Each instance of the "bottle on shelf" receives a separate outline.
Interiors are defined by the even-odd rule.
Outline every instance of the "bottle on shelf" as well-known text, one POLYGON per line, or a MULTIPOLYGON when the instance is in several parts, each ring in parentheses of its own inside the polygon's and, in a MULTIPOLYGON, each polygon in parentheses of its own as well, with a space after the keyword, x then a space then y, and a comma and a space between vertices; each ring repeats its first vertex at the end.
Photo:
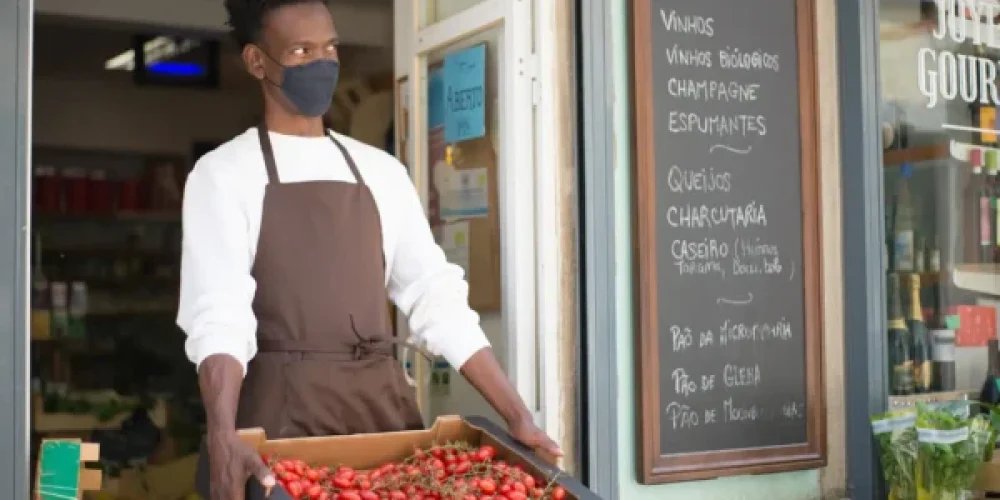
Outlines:
MULTIPOLYGON (((978 192, 976 196, 977 204, 977 213, 979 249, 979 258, 980 262, 989 263, 993 262, 993 251, 994 243, 992 217, 992 211, 993 187, 991 184, 992 176, 987 175, 983 175, 983 168, 979 167, 979 175, 977 175, 978 188, 978 192)), ((991 157, 995 159, 995 155, 990 155, 988 151, 986 155, 987 163, 991 157)))
POLYGON ((928 259, 927 270, 930 272, 941 272, 941 256, 940 249, 935 239, 932 239, 928 246, 928 259))
POLYGON ((894 261, 893 270, 901 272, 912 272, 915 268, 915 250, 914 229, 915 221, 908 180, 912 172, 912 167, 908 164, 903 164, 900 169, 902 174, 899 180, 894 210, 893 231, 893 251, 894 261))
POLYGON ((68 335, 75 338, 84 338, 86 334, 87 296, 87 286, 85 282, 81 281, 73 281, 70 286, 70 296, 68 312, 68 335))
POLYGON ((933 306, 933 315, 930 323, 931 329, 930 335, 932 342, 932 383, 934 391, 954 391, 956 387, 955 347, 956 335, 954 329, 950 328, 948 318, 942 305, 943 300, 941 287, 939 283, 934 289, 932 296, 933 306))
POLYGON ((1000 170, 1000 165, 998 165, 997 151, 994 148, 985 152, 985 158, 986 188, 989 194, 989 223, 990 227, 989 236, 990 237, 989 248, 986 253, 984 262, 997 262, 997 246, 1000 239, 1000 234, 997 230, 1000 226, 1000 217, 998 217, 998 197, 1000 197, 1000 183, 998 183, 998 170, 1000 170))
POLYGON ((1000 401, 1000 360, 998 360, 998 348, 1000 344, 996 338, 988 340, 987 353, 987 357, 988 366, 985 380, 980 393, 979 401, 991 405, 997 405, 1000 401))
POLYGON ((69 335, 68 286, 65 281, 53 281, 51 284, 51 325, 52 337, 57 338, 62 338, 69 335))
POLYGON ((923 236, 916 238, 914 258, 914 271, 918 273, 923 273, 926 269, 926 253, 925 251, 926 247, 923 236))
POLYGON ((910 279, 910 311, 906 321, 912 341, 912 350, 911 354, 914 378, 914 392, 919 393, 928 393, 932 391, 931 343, 928 330, 924 320, 924 314, 921 304, 920 294, 921 290, 920 274, 911 274, 910 279))
POLYGON ((891 370, 891 382, 892 394, 896 396, 908 395, 914 392, 913 366, 911 356, 911 350, 910 333, 907 327, 902 306, 902 292, 899 275, 891 272, 888 277, 889 284, 888 288, 890 303, 887 326, 889 342, 889 350, 891 370))
POLYGON ((32 270, 32 292, 30 302, 30 330, 32 339, 47 339, 51 337, 51 294, 48 280, 43 270, 41 257, 42 247, 42 242, 40 233, 36 231, 35 235, 34 252, 32 270))

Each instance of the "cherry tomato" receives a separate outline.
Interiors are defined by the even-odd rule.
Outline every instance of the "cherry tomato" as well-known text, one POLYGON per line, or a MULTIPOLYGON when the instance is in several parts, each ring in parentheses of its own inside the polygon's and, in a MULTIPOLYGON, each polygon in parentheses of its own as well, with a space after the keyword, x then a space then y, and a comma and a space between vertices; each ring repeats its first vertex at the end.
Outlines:
POLYGON ((392 500, 407 500, 407 495, 401 491, 397 490, 394 490, 389 493, 389 499, 392 500))
POLYGON ((282 463, 275 463, 271 468, 272 471, 279 477, 286 472, 286 469, 282 463))
POLYGON ((337 494, 336 500, 362 500, 360 494, 354 491, 343 491, 337 494))
POLYGON ((488 478, 483 478, 479 480, 478 488, 484 493, 488 495, 494 494, 497 490, 495 480, 488 478))
POLYGON ((521 482, 523 482, 525 487, 529 489, 534 489, 536 485, 536 481, 534 477, 530 475, 525 475, 521 482))
POLYGON ((342 475, 338 475, 333 478, 332 482, 334 486, 340 489, 350 489, 353 485, 353 481, 349 477, 342 475))
POLYGON ((322 487, 318 485, 313 485, 307 489, 307 493, 309 500, 318 500, 320 496, 324 491, 322 487))
POLYGON ((556 486, 552 491, 552 496, 551 494, 553 500, 564 500, 566 497, 566 490, 561 486, 556 486))
POLYGON ((286 488, 288 492, 292 498, 297 499, 301 498, 303 492, 303 488, 301 484, 297 481, 291 481, 286 484, 286 488))
POLYGON ((512 484, 512 490, 518 492, 522 493, 526 493, 527 489, 525 485, 521 482, 515 482, 513 483, 512 484))
POLYGON ((540 499, 544 497, 545 493, 544 489, 540 488, 534 488, 531 493, 531 497, 536 499, 540 499))
POLYGON ((487 445, 483 445, 475 452, 475 456, 478 461, 483 461, 492 460, 496 454, 496 450, 491 446, 487 445))
POLYGON ((513 491, 506 494, 506 498, 509 500, 527 500, 528 497, 523 492, 517 491, 513 491))
POLYGON ((380 499, 379 495, 371 491, 365 490, 364 490, 360 492, 360 494, 361 500, 378 500, 380 499))

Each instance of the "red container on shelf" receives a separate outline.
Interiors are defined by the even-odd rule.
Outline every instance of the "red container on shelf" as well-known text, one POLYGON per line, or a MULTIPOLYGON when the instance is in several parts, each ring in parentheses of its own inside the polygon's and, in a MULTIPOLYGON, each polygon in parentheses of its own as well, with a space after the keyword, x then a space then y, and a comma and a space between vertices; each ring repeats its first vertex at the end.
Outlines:
POLYGON ((142 184, 140 179, 136 178, 130 178, 122 181, 120 185, 121 189, 119 200, 119 211, 136 211, 141 209, 141 188, 142 184))
POLYGON ((67 182, 66 189, 66 212, 74 214, 86 213, 88 204, 88 181, 86 171, 81 168, 72 167, 66 169, 63 175, 67 182))
POLYGON ((62 185, 61 178, 58 171, 54 167, 48 166, 38 166, 35 170, 35 181, 37 185, 36 192, 35 208, 43 212, 57 212, 61 210, 62 206, 62 185))
POLYGON ((93 170, 90 174, 88 181, 88 207, 89 211, 97 213, 107 213, 111 211, 113 206, 112 199, 112 194, 110 182, 106 177, 105 171, 101 170, 93 170))

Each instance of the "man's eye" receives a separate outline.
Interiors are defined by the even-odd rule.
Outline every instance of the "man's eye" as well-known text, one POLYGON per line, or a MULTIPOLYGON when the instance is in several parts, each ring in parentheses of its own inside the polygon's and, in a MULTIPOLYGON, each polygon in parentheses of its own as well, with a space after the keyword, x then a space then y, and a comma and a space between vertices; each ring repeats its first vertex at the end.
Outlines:
POLYGON ((337 50, 337 46, 338 45, 330 43, 326 48, 327 52, 333 52, 337 50))
POLYGON ((306 49, 303 47, 297 47, 293 49, 292 53, 297 56, 302 56, 306 54, 306 49))

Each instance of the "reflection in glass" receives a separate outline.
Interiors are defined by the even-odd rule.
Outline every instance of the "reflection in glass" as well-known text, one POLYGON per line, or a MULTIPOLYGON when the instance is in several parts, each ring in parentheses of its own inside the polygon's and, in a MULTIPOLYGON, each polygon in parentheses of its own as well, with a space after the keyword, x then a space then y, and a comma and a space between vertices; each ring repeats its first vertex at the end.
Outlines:
POLYGON ((884 263, 887 271, 886 340, 892 395, 900 396, 958 390, 979 392, 990 358, 998 354, 987 348, 988 339, 995 339, 1000 292, 1000 202, 1000 181, 997 176, 1000 135, 996 130, 1000 45, 1000 7, 988 2, 920 1, 919 2, 880 1, 881 138, 883 150, 885 234, 884 263))

